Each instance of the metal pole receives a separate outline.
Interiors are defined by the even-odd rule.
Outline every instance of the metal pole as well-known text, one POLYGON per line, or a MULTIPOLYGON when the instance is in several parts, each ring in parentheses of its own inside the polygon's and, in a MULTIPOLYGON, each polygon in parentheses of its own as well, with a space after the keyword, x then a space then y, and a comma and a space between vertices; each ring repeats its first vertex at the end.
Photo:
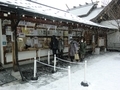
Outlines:
POLYGON ((87 82, 86 81, 86 71, 87 65, 87 61, 85 61, 84 72, 84 80, 85 81, 81 82, 81 85, 85 86, 89 86, 87 82))
POLYGON ((86 66, 87 62, 88 61, 85 61, 84 72, 84 81, 86 84, 86 70, 87 64, 86 66))
POLYGON ((37 74, 37 64, 36 57, 34 57, 34 74, 32 78, 30 79, 34 80, 38 80, 38 78, 36 74, 37 74))
POLYGON ((40 55, 39 57, 39 62, 40 60, 40 55))
POLYGON ((68 90, 71 90, 71 75, 70 66, 68 66, 68 90))
POLYGON ((36 56, 34 59, 34 77, 36 77, 36 71, 37 73, 36 69, 37 67, 36 60, 36 56))
POLYGON ((48 51, 48 64, 50 64, 50 51, 48 51))
POLYGON ((56 53, 54 56, 54 72, 56 72, 56 53))
POLYGON ((39 58, 39 62, 40 60, 40 56, 42 56, 40 54, 40 50, 38 50, 39 55, 40 55, 39 57, 38 55, 39 58))

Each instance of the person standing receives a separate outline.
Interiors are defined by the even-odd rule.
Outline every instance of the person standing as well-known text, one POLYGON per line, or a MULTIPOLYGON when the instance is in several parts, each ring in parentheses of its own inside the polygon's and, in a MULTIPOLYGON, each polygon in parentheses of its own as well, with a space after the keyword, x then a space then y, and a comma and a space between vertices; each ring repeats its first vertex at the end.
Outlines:
POLYGON ((77 41, 75 41, 72 39, 71 39, 69 47, 69 55, 72 63, 75 57, 74 56, 77 52, 78 54, 78 45, 77 41))
POLYGON ((64 42, 61 36, 58 40, 58 54, 59 58, 63 58, 63 54, 64 46, 64 42))
POLYGON ((86 41, 84 41, 84 38, 81 38, 81 40, 79 44, 80 46, 79 51, 79 55, 81 59, 80 61, 82 62, 85 56, 86 50, 86 41))
POLYGON ((52 50, 53 56, 54 58, 54 55, 58 54, 56 53, 58 49, 58 41, 55 35, 54 34, 51 38, 50 45, 50 49, 52 50))

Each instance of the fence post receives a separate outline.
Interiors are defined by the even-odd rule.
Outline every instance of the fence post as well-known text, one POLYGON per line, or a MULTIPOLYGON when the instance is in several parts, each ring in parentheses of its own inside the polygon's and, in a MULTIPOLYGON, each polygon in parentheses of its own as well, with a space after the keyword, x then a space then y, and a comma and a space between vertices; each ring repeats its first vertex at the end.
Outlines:
POLYGON ((56 53, 54 56, 54 70, 51 72, 54 73, 56 72, 56 53))
POLYGON ((71 73, 70 66, 68 66, 68 90, 71 90, 71 73))
POLYGON ((54 56, 54 72, 56 72, 56 53, 54 56))
POLYGON ((81 83, 82 86, 89 86, 87 82, 86 81, 86 71, 87 65, 87 61, 85 61, 84 72, 84 81, 82 82, 81 83))
POLYGON ((39 60, 40 62, 41 53, 40 55, 41 50, 38 50, 39 55, 38 53, 39 60))
POLYGON ((48 63, 50 66, 50 51, 48 51, 48 63))
POLYGON ((38 78, 36 74, 37 74, 37 65, 36 56, 34 59, 34 67, 33 71, 34 69, 33 73, 34 73, 32 78, 30 79, 33 80, 38 80, 38 78))
POLYGON ((40 60, 40 55, 39 57, 39 62, 40 60))

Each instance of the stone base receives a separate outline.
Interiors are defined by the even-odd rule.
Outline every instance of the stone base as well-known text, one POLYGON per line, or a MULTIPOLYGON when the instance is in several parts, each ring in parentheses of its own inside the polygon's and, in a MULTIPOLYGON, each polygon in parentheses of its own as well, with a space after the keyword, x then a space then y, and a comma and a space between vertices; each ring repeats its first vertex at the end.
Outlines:
POLYGON ((38 77, 32 77, 31 80, 38 80, 38 77))
POLYGON ((82 82, 81 81, 81 85, 87 87, 89 86, 88 83, 82 82))

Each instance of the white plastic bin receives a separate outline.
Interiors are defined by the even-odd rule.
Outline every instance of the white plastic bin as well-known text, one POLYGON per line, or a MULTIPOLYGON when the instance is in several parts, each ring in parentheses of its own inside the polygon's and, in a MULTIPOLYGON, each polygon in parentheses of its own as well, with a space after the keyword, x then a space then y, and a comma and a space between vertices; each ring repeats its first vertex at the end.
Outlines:
POLYGON ((100 54, 100 48, 95 48, 95 54, 100 54))

